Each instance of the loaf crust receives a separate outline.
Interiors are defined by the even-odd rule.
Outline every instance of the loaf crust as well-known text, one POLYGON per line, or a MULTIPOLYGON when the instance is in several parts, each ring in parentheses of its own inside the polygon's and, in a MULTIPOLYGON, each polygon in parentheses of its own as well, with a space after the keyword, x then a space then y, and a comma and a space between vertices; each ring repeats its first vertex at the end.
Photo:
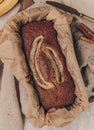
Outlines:
MULTIPOLYGON (((75 95, 74 93, 75 87, 72 79, 67 69, 66 62, 66 60, 64 56, 61 51, 60 47, 57 40, 57 34, 53 26, 53 22, 44 20, 40 20, 42 21, 35 21, 27 24, 22 27, 22 35, 24 43, 24 48, 28 61, 32 60, 32 56, 30 60, 30 52, 33 45, 32 44, 35 38, 41 35, 44 37, 43 43, 39 53, 38 55, 37 62, 38 65, 41 73, 45 81, 54 84, 54 87, 53 87, 49 89, 42 88, 37 82, 36 79, 35 82, 35 86, 37 90, 39 96, 40 102, 46 110, 56 107, 57 108, 72 105, 75 99, 75 95), (56 62, 55 64, 52 62, 49 54, 46 54, 45 46, 50 48, 54 50, 57 54, 58 57, 61 63, 61 66, 62 68, 59 68, 59 66, 56 62), (59 77, 58 81, 56 81, 57 79, 55 78, 59 77), (58 74, 54 71, 58 71, 59 74, 58 74), (55 69, 57 68, 58 70, 55 69), (56 63, 56 67, 55 65, 56 63), (61 71, 59 70, 61 69, 61 71), (43 48, 45 49, 42 49, 43 48)), ((54 54, 52 54, 52 57, 54 57, 54 54)), ((31 66, 31 71, 33 71, 32 68, 31 66)), ((59 61, 54 61, 57 62, 59 61)), ((50 53, 52 53, 51 51, 50 53)), ((35 77, 33 78, 35 79, 35 77)))

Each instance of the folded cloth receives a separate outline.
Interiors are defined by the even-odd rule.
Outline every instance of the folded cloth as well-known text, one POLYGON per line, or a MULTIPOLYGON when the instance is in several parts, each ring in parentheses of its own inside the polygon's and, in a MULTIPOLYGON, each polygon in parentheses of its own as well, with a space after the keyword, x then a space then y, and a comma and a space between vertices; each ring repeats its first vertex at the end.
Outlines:
POLYGON ((94 99, 94 44, 87 43, 89 42, 87 40, 87 42, 80 40, 80 38, 79 37, 84 35, 78 28, 77 26, 81 23, 83 23, 88 27, 94 32, 94 23, 91 23, 87 21, 83 21, 77 17, 75 18, 74 19, 71 25, 72 35, 73 33, 74 43, 75 51, 79 65, 80 69, 82 73, 83 78, 86 88, 88 94, 88 98, 91 99, 90 97, 92 97, 93 98, 92 101, 94 101, 93 99, 94 99))
MULTIPOLYGON (((2 77, 1 87, 0 92, 0 130, 23 130, 23 123, 21 115, 21 111, 20 110, 18 101, 16 91, 15 85, 15 81, 13 76, 11 72, 8 70, 7 66, 4 65, 3 71, 3 75, 1 76, 2 73, 0 73, 0 78, 2 77)), ((1 62, 0 62, 0 72, 2 69, 1 63, 2 64, 1 62)))
POLYGON ((0 60, 0 90, 1 88, 1 84, 2 78, 3 68, 3 64, 0 60))

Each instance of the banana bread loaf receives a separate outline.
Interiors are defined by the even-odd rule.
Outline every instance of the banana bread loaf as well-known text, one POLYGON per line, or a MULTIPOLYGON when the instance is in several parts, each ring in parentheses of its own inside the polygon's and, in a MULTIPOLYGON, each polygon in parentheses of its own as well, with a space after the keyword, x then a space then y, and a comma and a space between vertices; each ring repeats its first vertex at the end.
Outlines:
POLYGON ((23 40, 23 48, 26 55, 26 58, 29 64, 31 60, 32 65, 31 63, 30 68, 33 74, 34 81, 35 87, 37 91, 40 100, 40 104, 42 104, 46 111, 47 109, 54 108, 67 107, 73 104, 75 100, 76 97, 74 92, 75 90, 75 86, 71 76, 68 71, 65 58, 58 43, 57 37, 57 33, 55 29, 52 21, 40 20, 42 21, 34 21, 30 23, 28 23, 22 27, 21 33, 23 40), (40 46, 40 44, 33 45, 34 43, 34 39, 39 36, 43 36, 43 41, 40 46), (31 57, 30 55, 31 52, 31 57))

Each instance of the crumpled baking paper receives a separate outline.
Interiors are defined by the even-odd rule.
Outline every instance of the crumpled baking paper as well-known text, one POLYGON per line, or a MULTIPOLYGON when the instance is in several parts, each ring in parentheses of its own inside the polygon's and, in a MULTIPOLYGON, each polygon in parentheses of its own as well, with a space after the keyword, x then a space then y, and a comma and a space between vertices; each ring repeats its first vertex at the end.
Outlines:
MULTIPOLYGON (((0 39, 0 58, 11 74, 13 74, 19 82, 21 109, 27 119, 36 127, 41 127, 45 125, 51 125, 59 127, 62 127, 73 121, 79 113, 80 113, 86 109, 88 105, 88 101, 84 83, 81 75, 74 51, 70 29, 68 24, 67 19, 64 14, 62 14, 54 8, 53 8, 49 6, 41 6, 43 7, 31 8, 31 7, 23 11, 18 13, 9 20, 5 25, 2 33, 0 39), (45 113, 43 107, 39 105, 39 102, 38 97, 36 91, 33 86, 32 82, 30 83, 28 82, 29 72, 28 68, 26 64, 24 53, 22 49, 22 39, 20 34, 20 30, 21 26, 25 24, 34 20, 40 20, 44 18, 47 20, 52 20, 54 23, 54 27, 56 30, 58 34, 58 41, 62 51, 66 59, 67 68, 71 75, 73 79, 75 86, 75 94, 77 97, 72 107, 71 106, 71 110, 67 110, 66 108, 61 108, 57 109, 53 108, 49 110, 47 111, 49 112, 45 113)), ((4 96, 4 100, 6 100, 6 96, 1 90, 1 94, 4 96)), ((3 115, 0 115, 0 120, 2 120, 3 115)), ((1 102, 0 106, 3 107, 2 102, 1 102)), ((5 111, 5 115, 7 114, 5 111)), ((0 123, 1 127, 2 123, 0 123)), ((11 93, 13 93, 12 90, 11 93)))

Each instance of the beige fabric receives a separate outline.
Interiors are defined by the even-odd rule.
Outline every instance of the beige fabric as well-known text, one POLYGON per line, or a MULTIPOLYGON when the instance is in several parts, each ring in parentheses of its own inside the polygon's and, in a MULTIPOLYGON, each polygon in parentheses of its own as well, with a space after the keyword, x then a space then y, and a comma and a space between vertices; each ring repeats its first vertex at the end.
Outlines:
POLYGON ((0 88, 1 90, 1 85, 2 77, 3 69, 3 65, 1 61, 0 62, 0 88))
POLYGON ((2 80, 1 87, 2 85, 0 92, 0 130, 23 130, 23 123, 21 115, 21 112, 19 106, 17 97, 16 93, 15 84, 14 78, 13 76, 7 68, 7 67, 4 66, 2 78, 2 80))
MULTIPOLYGON (((82 23, 84 22, 78 19, 80 18, 76 18, 76 19, 72 21, 71 28, 72 33, 75 40, 75 50, 77 58, 79 64, 80 70, 82 73, 82 74, 85 84, 88 96, 88 100, 91 96, 94 96, 94 92, 92 91, 94 87, 94 44, 91 44, 87 42, 83 41, 79 39, 80 38, 78 37, 83 35, 83 33, 81 33, 80 29, 79 31, 77 27, 80 22, 82 22, 82 23)), ((90 23, 88 21, 84 23, 84 24, 88 27, 94 32, 94 23, 90 23)))
POLYGON ((49 125, 53 125, 58 127, 60 126, 64 126, 74 120, 76 116, 87 108, 88 101, 87 100, 87 95, 85 89, 85 88, 75 56, 73 47, 71 35, 70 31, 66 17, 59 12, 55 9, 51 7, 47 6, 48 7, 29 8, 22 12, 18 13, 7 22, 2 33, 0 41, 0 57, 9 70, 14 74, 19 81, 20 85, 20 90, 21 100, 22 110, 26 117, 32 122, 35 127, 41 127, 46 124, 49 125), (76 87, 75 92, 75 93, 77 97, 73 106, 69 112, 66 108, 58 109, 51 109, 47 112, 46 116, 42 107, 39 106, 39 102, 38 99, 37 94, 32 84, 27 82, 27 77, 29 73, 26 65, 25 58, 24 54, 22 50, 22 42, 21 37, 19 33, 20 31, 20 27, 24 24, 33 20, 39 20, 44 18, 48 19, 46 20, 51 20, 54 22, 54 26, 57 31, 58 35, 58 40, 62 51, 66 58, 67 67, 74 81, 76 87))

